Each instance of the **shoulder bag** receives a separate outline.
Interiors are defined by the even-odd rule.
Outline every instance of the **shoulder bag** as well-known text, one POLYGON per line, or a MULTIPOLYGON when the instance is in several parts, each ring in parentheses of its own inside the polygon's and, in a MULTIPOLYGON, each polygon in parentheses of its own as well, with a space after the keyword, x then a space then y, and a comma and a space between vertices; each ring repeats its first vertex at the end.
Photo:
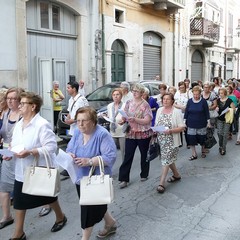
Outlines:
POLYGON ((24 173, 24 179, 23 183, 22 192, 28 194, 32 195, 41 196, 56 197, 60 192, 60 174, 58 169, 54 168, 50 168, 50 158, 49 154, 46 149, 43 149, 44 159, 45 157, 46 162, 46 166, 38 166, 38 158, 35 158, 34 161, 33 165, 29 167, 27 167, 24 173))
POLYGON ((149 146, 149 148, 147 154, 146 162, 149 162, 153 160, 159 156, 160 158, 160 145, 159 145, 157 137, 153 136, 152 136, 149 146))
POLYGON ((81 179, 80 184, 80 199, 79 204, 82 205, 103 205, 111 203, 113 200, 114 195, 112 178, 108 175, 104 175, 104 165, 102 157, 98 156, 99 163, 100 175, 93 175, 94 173, 95 168, 93 165, 91 168, 88 176, 85 176, 81 179))

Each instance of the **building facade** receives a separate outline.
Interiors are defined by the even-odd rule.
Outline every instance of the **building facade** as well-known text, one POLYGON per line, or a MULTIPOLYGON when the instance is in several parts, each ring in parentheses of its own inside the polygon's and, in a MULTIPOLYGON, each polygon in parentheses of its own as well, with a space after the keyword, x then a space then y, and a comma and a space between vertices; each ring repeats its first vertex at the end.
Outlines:
POLYGON ((190 28, 187 34, 183 35, 186 40, 186 48, 189 48, 188 55, 189 62, 187 63, 189 70, 189 78, 192 80, 198 80, 200 79, 204 81, 209 80, 209 81, 214 77, 218 76, 226 80, 230 78, 239 78, 239 53, 240 49, 239 26, 240 28, 239 18, 240 2, 233 0, 225 0, 215 1, 211 0, 193 1, 188 0, 188 9, 183 10, 182 15, 182 20, 190 23, 190 28))
POLYGON ((227 79, 232 77, 239 78, 240 24, 239 16, 240 2, 235 0, 132 0, 11 0, 0 0, 0 29, 1 33, 0 44, 0 84, 8 87, 17 86, 36 92, 43 96, 44 103, 42 115, 51 121, 47 116, 51 116, 52 106, 50 95, 53 80, 58 80, 62 91, 66 95, 66 83, 71 80, 84 79, 87 93, 100 86, 113 81, 128 81, 149 80, 157 78, 168 84, 176 86, 178 82, 186 78, 205 81, 217 76, 227 79))

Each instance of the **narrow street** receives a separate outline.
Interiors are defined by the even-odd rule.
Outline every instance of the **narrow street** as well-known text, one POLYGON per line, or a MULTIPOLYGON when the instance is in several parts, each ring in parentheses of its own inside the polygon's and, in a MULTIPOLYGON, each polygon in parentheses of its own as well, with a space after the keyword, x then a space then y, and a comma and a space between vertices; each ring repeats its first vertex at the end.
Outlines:
MULTIPOLYGON (((192 154, 185 146, 180 149, 179 159, 177 164, 183 179, 179 182, 166 184, 166 190, 164 194, 160 194, 156 192, 161 168, 160 160, 156 159, 152 161, 149 179, 145 182, 140 182, 139 171, 139 153, 136 154, 131 174, 131 181, 128 187, 124 189, 119 189, 117 179, 119 166, 121 162, 120 153, 118 151, 118 158, 114 168, 115 202, 108 207, 117 221, 118 228, 117 233, 106 239, 117 240, 144 240, 148 239, 157 240, 233 240, 240 239, 240 231, 239 227, 240 219, 240 147, 235 145, 236 135, 232 140, 228 142, 227 153, 224 157, 218 153, 218 147, 216 144, 205 159, 199 158, 191 162, 187 160, 192 154)), ((55 220, 52 212, 47 216, 39 218, 38 215, 40 208, 27 211, 25 230, 28 239, 65 240, 76 240, 81 239, 80 218, 80 212, 75 187, 69 179, 62 181, 62 189, 59 197, 61 205, 68 219, 68 223, 61 232, 51 233, 50 230, 55 220)), ((0 239, 9 239, 14 229, 14 224, 0 230, 0 239)), ((95 226, 91 239, 96 239, 96 234, 103 226, 102 222, 95 226)), ((198 147, 198 155, 200 156, 200 147, 198 147)))

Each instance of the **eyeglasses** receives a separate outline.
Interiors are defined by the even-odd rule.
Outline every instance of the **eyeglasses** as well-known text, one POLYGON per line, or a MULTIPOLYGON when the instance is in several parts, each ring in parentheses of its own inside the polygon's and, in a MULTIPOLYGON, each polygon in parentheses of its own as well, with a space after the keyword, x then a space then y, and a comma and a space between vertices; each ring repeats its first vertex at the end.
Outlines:
POLYGON ((140 93, 140 91, 133 89, 132 92, 135 93, 140 93))
POLYGON ((22 107, 26 104, 33 104, 30 102, 20 102, 19 106, 20 104, 20 107, 22 107))
POLYGON ((83 119, 81 120, 77 120, 77 122, 76 120, 77 124, 83 123, 81 124, 85 124, 89 122, 90 121, 92 120, 90 119, 83 119))
POLYGON ((15 98, 6 98, 7 101, 17 101, 19 99, 15 98))

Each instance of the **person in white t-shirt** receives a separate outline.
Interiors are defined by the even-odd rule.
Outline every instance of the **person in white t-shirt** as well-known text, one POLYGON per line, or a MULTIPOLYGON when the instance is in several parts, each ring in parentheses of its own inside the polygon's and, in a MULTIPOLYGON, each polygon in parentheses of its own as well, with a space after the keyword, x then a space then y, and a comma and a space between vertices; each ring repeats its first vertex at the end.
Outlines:
POLYGON ((78 109, 81 107, 89 106, 89 104, 86 98, 78 93, 79 88, 79 84, 76 82, 68 82, 67 86, 67 90, 68 94, 72 97, 69 100, 67 109, 69 113, 66 118, 65 121, 65 123, 70 125, 70 128, 69 135, 73 135, 74 130, 77 129, 76 118, 75 120, 75 115, 78 109))

